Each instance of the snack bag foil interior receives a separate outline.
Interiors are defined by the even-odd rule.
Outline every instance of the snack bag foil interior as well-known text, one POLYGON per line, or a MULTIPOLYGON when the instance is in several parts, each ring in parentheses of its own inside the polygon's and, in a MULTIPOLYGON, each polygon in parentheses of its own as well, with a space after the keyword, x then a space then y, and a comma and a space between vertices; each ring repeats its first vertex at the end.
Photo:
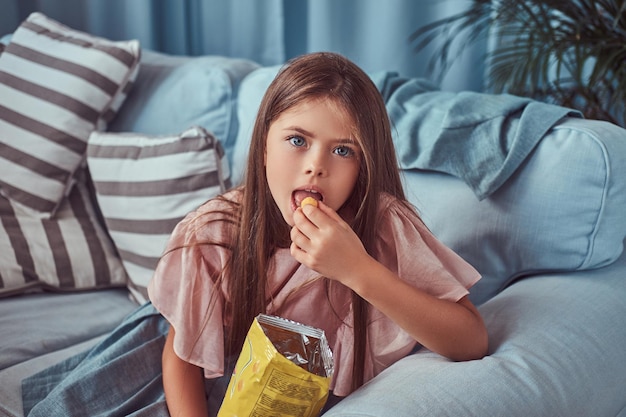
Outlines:
POLYGON ((328 399, 330 381, 334 367, 332 355, 325 335, 322 330, 279 317, 260 314, 254 320, 248 333, 217 417, 242 417, 246 416, 267 417, 291 416, 304 417, 317 417, 328 399))

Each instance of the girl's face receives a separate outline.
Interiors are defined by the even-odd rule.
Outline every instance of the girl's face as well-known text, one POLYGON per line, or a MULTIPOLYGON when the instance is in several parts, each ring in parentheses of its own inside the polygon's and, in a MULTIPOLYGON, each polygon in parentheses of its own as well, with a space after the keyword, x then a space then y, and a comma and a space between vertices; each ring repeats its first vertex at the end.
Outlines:
POLYGON ((267 139, 265 159, 266 175, 270 191, 286 222, 293 227, 293 213, 305 197, 310 196, 322 201, 336 211, 347 201, 357 181, 360 165, 360 147, 352 135, 353 122, 344 110, 329 100, 316 99, 304 101, 285 112, 270 125, 267 139))

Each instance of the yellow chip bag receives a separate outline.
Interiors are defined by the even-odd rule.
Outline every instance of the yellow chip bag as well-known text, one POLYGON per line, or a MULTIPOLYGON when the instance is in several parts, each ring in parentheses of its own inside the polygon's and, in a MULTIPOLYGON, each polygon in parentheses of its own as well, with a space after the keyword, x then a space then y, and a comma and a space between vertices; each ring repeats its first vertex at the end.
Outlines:
POLYGON ((322 330, 279 317, 260 314, 254 320, 248 333, 217 417, 251 416, 260 417, 280 417, 284 416, 313 417, 318 416, 328 397, 330 380, 333 372, 333 359, 326 337, 322 330))

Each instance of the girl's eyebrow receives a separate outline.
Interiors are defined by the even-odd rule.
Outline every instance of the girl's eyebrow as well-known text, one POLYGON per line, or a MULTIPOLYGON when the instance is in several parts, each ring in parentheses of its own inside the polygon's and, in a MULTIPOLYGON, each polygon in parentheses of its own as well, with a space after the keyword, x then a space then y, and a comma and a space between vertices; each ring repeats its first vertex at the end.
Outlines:
POLYGON ((290 131, 295 131, 305 136, 314 136, 314 134, 298 126, 288 126, 284 129, 290 131))
MULTIPOLYGON (((309 131, 298 126, 289 126, 284 129, 290 131, 295 131, 305 136, 311 137, 315 137, 315 134, 309 131)), ((354 139, 350 138, 342 138, 337 140, 338 143, 343 144, 353 144, 353 145, 357 143, 354 139)))

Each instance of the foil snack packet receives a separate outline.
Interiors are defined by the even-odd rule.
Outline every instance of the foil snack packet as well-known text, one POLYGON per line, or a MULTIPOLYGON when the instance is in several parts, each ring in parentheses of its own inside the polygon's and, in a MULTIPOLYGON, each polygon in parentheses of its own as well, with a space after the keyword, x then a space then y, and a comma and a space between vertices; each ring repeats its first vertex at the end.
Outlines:
POLYGON ((260 417, 313 417, 318 416, 328 398, 330 381, 333 373, 333 358, 325 335, 322 330, 279 317, 261 314, 254 319, 248 333, 217 417, 251 416, 260 417))

